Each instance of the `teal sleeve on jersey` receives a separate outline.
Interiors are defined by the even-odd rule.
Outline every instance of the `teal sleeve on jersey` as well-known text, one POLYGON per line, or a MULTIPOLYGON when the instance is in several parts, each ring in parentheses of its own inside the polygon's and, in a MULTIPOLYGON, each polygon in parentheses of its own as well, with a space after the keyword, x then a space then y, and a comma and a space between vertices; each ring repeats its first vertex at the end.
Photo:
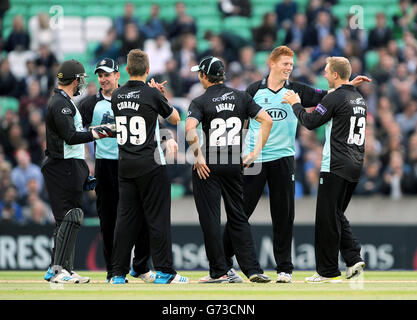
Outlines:
POLYGON ((159 122, 157 118, 156 122, 155 131, 155 137, 157 144, 157 148, 161 162, 160 164, 162 165, 166 165, 166 161, 165 158, 161 145, 160 141, 161 141, 159 129, 159 122))
MULTIPOLYGON (((85 154, 84 145, 83 143, 77 144, 67 144, 64 140, 64 159, 72 159, 70 158, 79 159, 85 159, 85 154)), ((84 129, 82 125, 82 118, 80 113, 76 107, 74 106, 76 112, 73 119, 74 121, 74 125, 76 132, 84 132, 84 129)))

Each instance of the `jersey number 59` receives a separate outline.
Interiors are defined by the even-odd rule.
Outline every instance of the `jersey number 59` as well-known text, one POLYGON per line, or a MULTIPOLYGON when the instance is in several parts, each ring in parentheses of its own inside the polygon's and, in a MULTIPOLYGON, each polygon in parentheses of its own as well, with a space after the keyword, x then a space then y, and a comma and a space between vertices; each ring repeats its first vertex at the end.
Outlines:
POLYGON ((115 119, 117 134, 117 141, 119 145, 124 145, 128 140, 133 145, 139 145, 143 144, 146 140, 147 135, 146 132, 146 123, 144 118, 140 116, 135 116, 131 117, 129 121, 129 125, 127 125, 127 116, 116 116, 115 119))

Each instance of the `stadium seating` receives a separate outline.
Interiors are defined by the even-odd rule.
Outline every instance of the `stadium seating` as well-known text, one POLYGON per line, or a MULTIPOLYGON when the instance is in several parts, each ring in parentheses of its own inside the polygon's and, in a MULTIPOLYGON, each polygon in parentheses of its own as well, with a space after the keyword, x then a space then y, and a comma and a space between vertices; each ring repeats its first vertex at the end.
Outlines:
MULTIPOLYGON (((5 40, 10 33, 13 20, 16 15, 22 15, 28 27, 30 18, 34 17, 40 12, 46 12, 50 14, 52 22, 57 22, 56 17, 61 12, 52 9, 63 9, 62 25, 55 25, 56 31, 59 36, 59 50, 63 53, 57 59, 76 59, 82 62, 89 77, 87 82, 94 82, 98 85, 97 77, 93 74, 96 61, 94 52, 100 42, 104 38, 114 19, 123 15, 125 3, 130 2, 135 5, 135 15, 141 24, 148 20, 153 3, 160 5, 160 17, 170 23, 176 16, 175 3, 180 0, 96 0, 10 0, 11 6, 4 16, 2 34, 5 40)), ((186 4, 188 14, 194 17, 197 25, 197 50, 200 55, 210 47, 210 42, 204 39, 205 33, 210 30, 215 33, 233 33, 242 37, 245 41, 238 40, 239 44, 249 42, 252 38, 252 29, 261 25, 265 13, 275 11, 275 6, 283 0, 250 0, 252 4, 252 14, 250 18, 240 17, 223 17, 218 8, 217 0, 181 0, 186 4)), ((332 13, 339 21, 337 28, 344 27, 346 23, 346 15, 363 13, 362 19, 364 32, 368 33, 376 24, 375 14, 382 12, 387 15, 387 24, 392 27, 393 23, 392 17, 399 13, 398 0, 338 0, 331 8, 332 13)), ((19 101, 12 97, 0 97, 0 117, 4 116, 7 110, 18 110, 19 101)), ((267 72, 267 59, 270 51, 255 52, 254 62, 259 72, 267 72)), ((366 51, 363 57, 367 72, 379 64, 379 56, 377 51, 366 51)), ((328 81, 319 74, 312 85, 317 88, 328 89, 328 81)), ((173 184, 172 192, 173 199, 180 197, 184 194, 183 186, 173 184)), ((298 12, 304 13, 310 0, 291 0, 298 4, 298 12)), ((276 46, 283 44, 286 30, 280 28, 277 33, 276 46)), ((129 79, 124 65, 120 65, 120 84, 124 83, 129 79)), ((324 135, 323 126, 317 132, 319 139, 323 139, 324 135)), ((397 39, 397 44, 401 48, 404 44, 402 39, 397 39)), ((2 57, 6 57, 8 53, 2 52, 2 57)), ((293 61, 296 65, 296 55, 293 61)))
POLYGON ((274 5, 269 3, 259 3, 261 4, 254 5, 252 8, 252 14, 253 16, 262 17, 265 13, 270 11, 274 11, 274 5))
POLYGON ((86 53, 86 42, 84 36, 83 19, 78 16, 64 16, 63 21, 62 28, 57 29, 59 44, 61 50, 63 54, 72 53, 86 53))
POLYGON ((365 52, 365 62, 367 70, 370 70, 378 64, 379 60, 379 55, 377 51, 372 50, 365 52))
POLYGON ((216 17, 201 17, 203 18, 199 18, 196 22, 197 26, 197 32, 203 34, 206 32, 204 31, 210 30, 214 32, 218 32, 221 31, 222 26, 222 22, 220 18, 216 17))
POLYGON ((319 88, 325 90, 329 89, 328 84, 328 82, 325 77, 321 76, 317 76, 315 84, 314 84, 316 88, 319 88))
POLYGON ((16 112, 17 112, 19 107, 19 100, 13 97, 8 97, 4 96, 6 97, 0 97, 0 117, 3 117, 7 110, 12 110, 16 112))
MULTIPOLYGON (((27 23, 29 18, 42 11, 55 15, 57 11, 50 11, 53 6, 62 6, 64 17, 63 29, 58 29, 60 47, 64 55, 68 56, 72 54, 85 61, 92 61, 94 50, 100 40, 104 37, 114 18, 122 15, 124 10, 124 4, 131 1, 136 7, 135 12, 141 23, 145 23, 149 16, 152 3, 141 0, 124 0, 115 2, 114 0, 98 0, 94 2, 87 0, 11 0, 11 7, 5 14, 3 24, 3 38, 7 37, 10 32, 14 15, 21 14, 27 23)), ((223 31, 233 32, 247 40, 253 39, 251 30, 261 24, 263 15, 267 12, 275 10, 278 0, 251 0, 252 6, 252 14, 251 18, 239 17, 231 17, 223 18, 218 9, 217 1, 213 0, 202 2, 198 0, 183 0, 187 7, 187 12, 196 19, 197 29, 197 45, 200 52, 208 48, 210 44, 204 38, 205 31, 211 30, 216 33, 223 31)), ((363 15, 364 29, 368 32, 375 24, 375 14, 382 11, 388 16, 387 23, 392 25, 392 16, 398 12, 398 4, 390 0, 339 0, 337 4, 332 7, 332 12, 341 22, 340 26, 344 25, 345 18, 352 6, 359 5, 363 7, 363 15)), ((160 0, 156 2, 160 7, 160 16, 170 22, 176 15, 175 4, 178 0, 160 0)), ((298 11, 304 12, 309 0, 292 0, 298 4, 298 11)), ((370 52, 366 57, 366 63, 374 65, 376 60, 375 53, 370 52)), ((276 45, 282 45, 285 35, 285 30, 279 30, 276 45)), ((261 52, 256 63, 261 64, 261 52)))
POLYGON ((161 7, 160 12, 160 17, 165 20, 170 22, 171 21, 175 18, 176 14, 176 11, 174 6, 163 6, 165 7, 161 7))
POLYGON ((264 69, 267 63, 267 60, 269 56, 269 52, 265 51, 260 51, 256 53, 254 59, 255 66, 260 69, 264 69))
POLYGON ((203 52, 209 49, 210 47, 210 42, 206 40, 201 38, 197 43, 197 48, 198 52, 203 52))
POLYGON ((247 40, 250 40, 252 37, 251 26, 251 22, 249 18, 241 17, 229 17, 223 20, 222 30, 226 31, 230 31, 238 35, 247 40))
POLYGON ((203 17, 215 17, 219 15, 218 10, 219 9, 215 6, 203 4, 198 4, 200 5, 190 7, 188 11, 189 11, 189 14, 199 19, 203 17))
POLYGON ((129 76, 126 70, 126 66, 128 65, 124 64, 122 65, 120 65, 119 68, 120 72, 120 76, 119 83, 123 84, 124 83, 128 81, 129 80, 129 76))
POLYGON ((113 22, 111 18, 102 16, 90 16, 86 18, 85 18, 84 22, 85 32, 85 40, 88 42, 95 41, 99 41, 103 39, 106 35, 108 31, 112 26, 113 22))

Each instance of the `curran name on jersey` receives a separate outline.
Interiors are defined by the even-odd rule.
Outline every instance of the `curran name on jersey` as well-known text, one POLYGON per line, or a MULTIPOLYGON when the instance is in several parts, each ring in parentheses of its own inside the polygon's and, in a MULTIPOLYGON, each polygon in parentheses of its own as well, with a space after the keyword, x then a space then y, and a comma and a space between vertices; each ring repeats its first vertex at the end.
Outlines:
POLYGON ((133 110, 137 111, 140 105, 140 104, 130 101, 123 101, 118 103, 117 102, 117 107, 119 110, 126 109, 135 109, 133 110))

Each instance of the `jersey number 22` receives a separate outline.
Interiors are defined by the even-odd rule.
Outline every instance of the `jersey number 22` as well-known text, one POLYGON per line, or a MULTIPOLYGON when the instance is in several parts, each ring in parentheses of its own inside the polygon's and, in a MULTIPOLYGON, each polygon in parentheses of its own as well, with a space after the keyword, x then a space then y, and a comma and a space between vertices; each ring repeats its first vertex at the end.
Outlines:
POLYGON ((238 117, 232 117, 225 120, 221 118, 216 118, 211 121, 210 126, 211 129, 209 141, 210 146, 215 146, 219 147, 229 145, 240 145, 240 131, 242 126, 241 121, 238 117), (227 129, 231 129, 227 131, 227 139, 224 135, 227 129))

